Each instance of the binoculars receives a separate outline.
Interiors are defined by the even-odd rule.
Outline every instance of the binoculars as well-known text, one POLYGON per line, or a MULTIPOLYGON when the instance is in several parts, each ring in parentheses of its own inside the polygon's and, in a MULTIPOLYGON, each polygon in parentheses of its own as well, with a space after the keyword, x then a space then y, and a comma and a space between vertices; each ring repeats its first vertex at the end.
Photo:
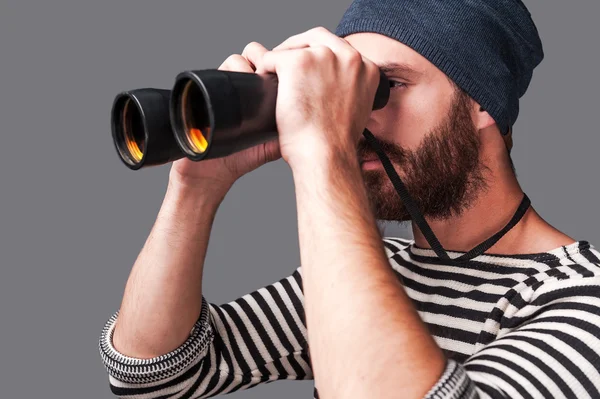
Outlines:
MULTIPOLYGON (((205 69, 207 70, 186 71, 177 75, 172 90, 149 88, 136 89, 119 93, 114 99, 111 112, 111 127, 114 144, 120 159, 132 170, 168 163, 184 157, 194 161, 222 157, 277 138, 277 129, 275 115, 278 81, 276 74, 262 74, 205 69)), ((388 103, 391 84, 381 71, 379 85, 374 99, 373 110, 381 109, 388 103)))

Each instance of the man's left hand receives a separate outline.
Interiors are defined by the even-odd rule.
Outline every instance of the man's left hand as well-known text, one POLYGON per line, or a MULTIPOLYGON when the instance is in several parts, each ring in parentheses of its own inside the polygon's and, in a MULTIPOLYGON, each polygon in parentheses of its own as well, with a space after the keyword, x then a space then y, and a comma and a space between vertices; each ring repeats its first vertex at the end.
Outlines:
POLYGON ((294 171, 303 167, 314 167, 316 162, 320 162, 325 158, 352 151, 351 156, 356 156, 356 146, 371 113, 375 94, 380 81, 379 67, 363 56, 345 40, 339 37, 321 26, 289 38, 262 56, 260 60, 254 60, 258 73, 277 73, 279 83, 276 107, 276 119, 282 156, 294 171))

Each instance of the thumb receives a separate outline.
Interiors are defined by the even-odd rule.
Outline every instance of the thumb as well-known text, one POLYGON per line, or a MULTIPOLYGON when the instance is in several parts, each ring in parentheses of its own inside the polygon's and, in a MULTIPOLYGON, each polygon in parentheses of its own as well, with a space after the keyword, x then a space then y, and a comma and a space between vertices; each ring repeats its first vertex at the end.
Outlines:
POLYGON ((265 161, 266 163, 271 162, 277 160, 281 158, 281 153, 280 151, 279 138, 272 140, 265 143, 264 144, 265 161))

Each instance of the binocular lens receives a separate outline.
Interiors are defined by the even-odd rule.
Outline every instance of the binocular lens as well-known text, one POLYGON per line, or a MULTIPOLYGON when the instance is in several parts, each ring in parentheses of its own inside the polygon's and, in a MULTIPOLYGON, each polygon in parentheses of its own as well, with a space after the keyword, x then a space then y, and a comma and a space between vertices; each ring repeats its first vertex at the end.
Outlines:
POLYGON ((197 154, 204 153, 207 149, 210 138, 210 124, 207 109, 206 111, 205 101, 202 92, 197 83, 190 79, 185 85, 181 93, 180 109, 179 111, 183 125, 187 145, 189 150, 197 154))
POLYGON ((127 99, 125 106, 123 118, 123 130, 124 132, 126 145, 129 153, 136 163, 142 160, 143 154, 142 150, 144 147, 144 133, 142 120, 137 108, 131 105, 131 99, 127 99))
POLYGON ((132 164, 137 164, 143 159, 144 141, 145 137, 142 117, 139 111, 131 99, 127 97, 122 97, 123 103, 117 107, 118 113, 115 123, 118 149, 123 159, 132 164))

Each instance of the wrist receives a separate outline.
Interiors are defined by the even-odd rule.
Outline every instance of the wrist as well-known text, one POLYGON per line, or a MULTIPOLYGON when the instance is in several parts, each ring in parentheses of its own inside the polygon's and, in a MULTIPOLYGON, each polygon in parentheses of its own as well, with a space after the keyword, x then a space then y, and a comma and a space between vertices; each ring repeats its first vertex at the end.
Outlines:
POLYGON ((347 172, 356 171, 360 172, 360 164, 358 160, 356 148, 349 145, 337 146, 329 144, 323 145, 315 145, 302 151, 296 152, 289 163, 290 167, 295 178, 311 177, 320 176, 324 177, 332 174, 342 174, 347 172))
POLYGON ((207 207, 216 210, 225 197, 231 186, 226 184, 219 184, 206 180, 189 180, 170 177, 168 184, 166 198, 177 206, 185 206, 191 203, 206 209, 207 207))
POLYGON ((181 191, 187 193, 196 193, 201 196, 204 193, 212 193, 215 195, 220 195, 224 197, 235 181, 224 180, 203 176, 191 176, 182 174, 172 167, 169 176, 169 187, 173 187, 174 190, 181 191))

